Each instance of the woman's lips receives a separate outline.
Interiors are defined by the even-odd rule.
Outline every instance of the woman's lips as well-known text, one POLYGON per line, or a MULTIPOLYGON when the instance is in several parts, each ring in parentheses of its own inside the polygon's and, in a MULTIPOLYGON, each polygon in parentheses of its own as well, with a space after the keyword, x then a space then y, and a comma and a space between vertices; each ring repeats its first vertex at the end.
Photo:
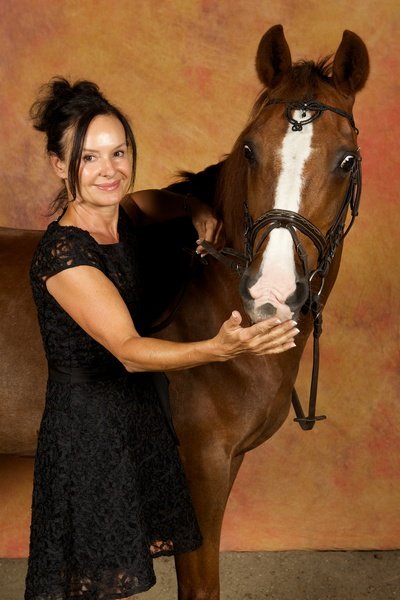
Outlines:
POLYGON ((120 181, 115 181, 115 182, 104 184, 100 184, 96 185, 97 188, 103 191, 108 192, 116 190, 119 186, 120 185, 120 181))

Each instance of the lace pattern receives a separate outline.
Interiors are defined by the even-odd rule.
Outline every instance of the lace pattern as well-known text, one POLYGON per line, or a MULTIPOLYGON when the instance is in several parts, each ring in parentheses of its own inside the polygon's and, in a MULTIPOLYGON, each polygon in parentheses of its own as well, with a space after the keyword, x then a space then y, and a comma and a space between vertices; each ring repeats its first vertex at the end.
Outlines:
MULTIPOLYGON (((151 373, 127 374, 114 379, 77 383, 48 382, 45 409, 40 427, 35 467, 30 552, 26 585, 25 600, 101 600, 122 599, 149 589, 155 582, 152 559, 158 556, 190 551, 202 544, 200 534, 177 449, 160 404, 151 373)), ((31 272, 31 281, 47 358, 56 364, 89 368, 111 360, 111 355, 80 328, 48 294, 45 284, 47 278, 63 269, 85 264, 99 269, 116 284, 134 319, 140 314, 140 287, 135 269, 135 232, 122 212, 120 219, 120 244, 99 246, 88 232, 51 223, 34 256, 31 272)))

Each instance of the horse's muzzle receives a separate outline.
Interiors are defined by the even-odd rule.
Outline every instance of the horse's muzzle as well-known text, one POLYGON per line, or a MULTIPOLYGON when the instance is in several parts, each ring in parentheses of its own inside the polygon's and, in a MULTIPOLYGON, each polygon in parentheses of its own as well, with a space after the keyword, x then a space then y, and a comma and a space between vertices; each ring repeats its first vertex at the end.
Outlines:
POLYGON ((246 313, 253 323, 275 316, 282 321, 292 318, 298 320, 301 309, 307 301, 309 290, 306 278, 299 278, 296 282, 296 287, 295 291, 284 299, 284 301, 278 300, 273 292, 269 293, 267 292, 265 296, 265 302, 256 301, 249 291, 256 282, 256 278, 247 269, 241 279, 240 286, 240 292, 244 307, 246 313))

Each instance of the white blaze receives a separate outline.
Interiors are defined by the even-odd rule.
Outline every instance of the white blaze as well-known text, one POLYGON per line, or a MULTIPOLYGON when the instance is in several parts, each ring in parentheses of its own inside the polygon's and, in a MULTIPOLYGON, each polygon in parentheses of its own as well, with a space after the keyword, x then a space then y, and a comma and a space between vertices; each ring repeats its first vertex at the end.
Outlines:
MULTIPOLYGON (((283 318, 290 317, 290 310, 282 305, 285 301, 296 289, 296 277, 294 257, 293 241, 289 232, 282 228, 272 230, 263 255, 260 271, 260 276, 256 283, 249 291, 255 300, 255 306, 258 307, 266 303, 272 303, 277 309, 277 316, 283 318)), ((292 124, 288 125, 288 130, 283 140, 280 154, 282 166, 276 189, 274 208, 283 209, 298 212, 300 206, 303 183, 303 173, 306 162, 310 156, 312 147, 313 124, 309 123, 300 131, 292 131, 292 124)), ((294 111, 293 118, 301 122, 301 111, 294 111)))

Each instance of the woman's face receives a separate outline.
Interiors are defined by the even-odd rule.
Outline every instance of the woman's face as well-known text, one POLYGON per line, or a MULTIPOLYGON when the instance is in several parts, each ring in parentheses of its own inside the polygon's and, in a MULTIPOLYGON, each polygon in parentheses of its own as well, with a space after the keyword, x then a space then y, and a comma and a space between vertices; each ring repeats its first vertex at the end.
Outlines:
MULTIPOLYGON (((118 204, 128 192, 132 170, 132 159, 127 147, 124 128, 120 121, 113 115, 99 115, 90 122, 84 142, 79 171, 79 187, 76 191, 77 195, 76 200, 81 203, 103 206, 118 204)), ((62 163, 64 167, 63 175, 67 178, 68 174, 68 159, 62 163)), ((69 155, 68 140, 67 138, 67 156, 69 155)))

